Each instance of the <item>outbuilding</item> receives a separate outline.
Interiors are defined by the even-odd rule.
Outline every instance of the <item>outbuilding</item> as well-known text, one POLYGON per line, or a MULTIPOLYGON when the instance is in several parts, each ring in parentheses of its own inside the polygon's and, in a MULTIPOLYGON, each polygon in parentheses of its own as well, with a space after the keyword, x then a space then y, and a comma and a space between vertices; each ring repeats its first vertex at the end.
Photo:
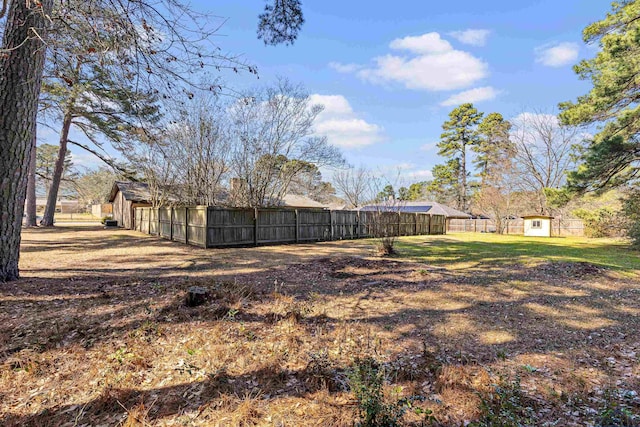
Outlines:
POLYGON ((135 229, 135 207, 147 207, 152 206, 150 202, 151 198, 149 188, 146 183, 136 182, 130 182, 116 181, 113 186, 110 195, 109 202, 112 203, 113 219, 117 221, 117 226, 129 229, 135 229))
POLYGON ((552 216, 543 215, 537 214, 532 215, 527 215, 522 217, 524 221, 524 236, 539 237, 551 237, 552 229, 551 224, 552 216))

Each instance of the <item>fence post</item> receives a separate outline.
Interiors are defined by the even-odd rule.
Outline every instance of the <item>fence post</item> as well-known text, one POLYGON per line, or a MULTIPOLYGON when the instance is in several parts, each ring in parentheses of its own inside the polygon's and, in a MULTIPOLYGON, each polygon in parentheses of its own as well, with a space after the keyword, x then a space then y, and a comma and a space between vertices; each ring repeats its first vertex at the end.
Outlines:
POLYGON ((174 207, 172 206, 171 205, 169 214, 170 224, 170 230, 169 237, 172 242, 173 240, 173 223, 174 207))
POLYGON ((418 234, 418 220, 419 216, 417 212, 415 214, 415 219, 414 217, 415 222, 414 231, 414 236, 417 236, 418 234))
POLYGON ((330 215, 330 239, 331 241, 335 240, 335 228, 334 230, 335 224, 334 211, 332 210, 329 211, 330 215))
POLYGON ((488 223, 488 219, 487 221, 486 219, 482 221, 484 221, 484 232, 487 233, 488 229, 487 227, 488 223))
POLYGON ((209 214, 208 216, 209 210, 209 206, 204 207, 204 216, 205 214, 204 223, 204 229, 205 237, 204 242, 205 248, 209 248, 209 241, 208 224, 209 214))
POLYGON ((257 207, 255 208, 254 209, 254 245, 257 246, 258 244, 258 212, 259 212, 257 207))
POLYGON ((185 244, 189 245, 188 234, 188 214, 189 208, 187 207, 185 207, 185 215, 184 228, 185 244))
POLYGON ((299 243, 300 239, 300 221, 298 208, 294 210, 296 226, 295 231, 295 239, 296 243, 299 243))

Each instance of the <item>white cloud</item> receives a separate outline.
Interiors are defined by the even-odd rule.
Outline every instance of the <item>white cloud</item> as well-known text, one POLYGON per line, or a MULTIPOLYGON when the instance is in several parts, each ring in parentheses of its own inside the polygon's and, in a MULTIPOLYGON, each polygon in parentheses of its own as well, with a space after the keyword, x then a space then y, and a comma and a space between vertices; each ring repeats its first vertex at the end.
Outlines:
POLYGON ((319 135, 326 136, 331 144, 344 148, 355 148, 370 145, 382 141, 383 137, 382 134, 383 130, 380 126, 370 123, 359 117, 353 110, 347 99, 341 95, 324 95, 314 94, 310 96, 311 104, 319 104, 324 105, 325 109, 317 116, 315 124, 315 132, 319 135))
POLYGON ((474 46, 484 46, 486 43, 486 41, 491 32, 490 30, 482 29, 469 29, 462 31, 456 31, 448 33, 449 35, 453 37, 460 42, 466 44, 474 46))
POLYGON ((474 103, 493 99, 501 92, 489 86, 484 87, 480 87, 468 90, 452 95, 440 104, 443 106, 456 106, 467 102, 474 103))
POLYGON ((426 169, 424 170, 418 170, 411 172, 407 174, 408 177, 414 179, 432 179, 433 175, 431 170, 426 169))
POLYGON ((420 36, 408 36, 401 39, 396 39, 391 42, 389 46, 393 49, 402 50, 407 50, 418 54, 441 53, 447 52, 452 50, 451 44, 447 41, 442 39, 439 33, 435 32, 427 33, 420 36))
POLYGON ((560 124, 557 116, 552 114, 543 113, 539 113, 523 112, 511 119, 511 123, 516 126, 525 126, 530 125, 534 123, 538 123, 550 125, 554 127, 560 126, 560 124))
POLYGON ((393 40, 389 45, 391 49, 407 51, 407 55, 389 54, 373 58, 373 65, 366 66, 355 64, 345 64, 331 63, 330 66, 338 71, 355 73, 361 79, 375 84, 398 83, 409 89, 436 91, 453 90, 465 88, 488 76, 488 67, 487 63, 467 52, 454 49, 448 41, 442 39, 439 33, 433 32, 417 36, 410 36, 393 40))
POLYGON ((558 43, 554 45, 546 45, 538 47, 534 50, 536 57, 536 62, 551 67, 559 67, 575 63, 577 60, 579 51, 579 47, 578 43, 564 42, 562 43, 558 43))
POLYGON ((353 73, 357 71, 363 67, 359 65, 352 63, 347 64, 343 64, 338 62, 329 62, 329 67, 341 73, 353 73))

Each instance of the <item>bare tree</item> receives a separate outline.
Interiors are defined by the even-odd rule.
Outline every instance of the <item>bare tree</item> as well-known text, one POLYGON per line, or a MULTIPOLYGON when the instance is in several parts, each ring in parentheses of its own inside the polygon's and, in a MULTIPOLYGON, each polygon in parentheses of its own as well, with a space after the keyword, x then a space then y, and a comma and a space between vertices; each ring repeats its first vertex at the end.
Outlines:
POLYGON ((209 98, 201 98, 194 103, 186 106, 172 122, 165 138, 164 150, 175 178, 175 190, 179 195, 182 202, 190 204, 213 206, 219 203, 223 180, 228 173, 231 154, 231 148, 228 122, 225 116, 225 106, 220 104, 209 98))
POLYGON ((479 190, 475 196, 474 201, 477 208, 483 213, 487 215, 494 221, 497 234, 503 234, 512 218, 519 213, 518 209, 522 206, 517 202, 522 198, 522 193, 518 191, 518 173, 515 168, 511 156, 514 152, 505 152, 499 159, 494 158, 492 165, 487 169, 483 175, 483 181, 479 190))
POLYGON ((332 179, 333 183, 336 188, 349 204, 353 208, 358 208, 368 201, 372 199, 373 192, 371 185, 371 172, 363 166, 356 168, 352 167, 345 169, 340 169, 335 172, 332 179))
POLYGON ((231 167, 233 177, 240 180, 242 196, 237 199, 240 205, 251 206, 275 205, 284 197, 293 179, 307 168, 307 163, 312 163, 319 167, 343 164, 343 158, 338 149, 330 145, 325 137, 314 136, 313 123, 323 107, 319 105, 312 105, 307 94, 300 85, 294 85, 285 79, 279 79, 275 85, 247 93, 230 107, 232 127, 233 147, 231 167))
POLYGON ((515 166, 519 174, 519 182, 522 191, 535 193, 537 198, 537 208, 541 214, 548 210, 544 194, 544 188, 560 188, 566 181, 566 173, 573 168, 574 162, 572 154, 574 145, 580 143, 582 139, 578 128, 574 126, 562 126, 555 115, 538 112, 532 113, 523 113, 512 120, 511 140, 515 146, 515 166))

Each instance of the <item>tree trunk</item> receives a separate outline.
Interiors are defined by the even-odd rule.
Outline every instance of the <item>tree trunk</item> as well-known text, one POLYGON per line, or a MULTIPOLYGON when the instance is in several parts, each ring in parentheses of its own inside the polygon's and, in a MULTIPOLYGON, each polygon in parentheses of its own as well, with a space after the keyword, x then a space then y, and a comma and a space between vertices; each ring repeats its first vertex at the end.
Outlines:
POLYGON ((54 217, 58 193, 60 184, 64 170, 65 156, 66 158, 69 132, 72 120, 72 115, 70 111, 67 111, 64 118, 61 132, 58 155, 56 162, 48 195, 45 211, 43 216, 42 225, 45 226, 50 227, 54 225, 54 217))
POLYGON ((21 233, 21 225, 25 202, 28 168, 36 122, 37 106, 40 90, 46 49, 41 37, 45 37, 47 22, 44 17, 51 14, 53 0, 43 0, 39 2, 28 2, 17 0, 11 1, 0 50, 0 242, 0 282, 19 279, 19 260, 21 233), (39 37, 35 36, 34 29, 38 32, 39 37))
POLYGON ((34 129, 33 136, 33 141, 31 149, 30 159, 28 173, 26 204, 26 221, 25 225, 28 227, 33 227, 37 226, 36 209, 37 211, 36 200, 36 149, 37 133, 34 129))
POLYGON ((460 190, 461 194, 461 209, 464 213, 468 211, 467 206, 467 188, 466 165, 466 144, 463 142, 461 145, 461 186, 460 190))

